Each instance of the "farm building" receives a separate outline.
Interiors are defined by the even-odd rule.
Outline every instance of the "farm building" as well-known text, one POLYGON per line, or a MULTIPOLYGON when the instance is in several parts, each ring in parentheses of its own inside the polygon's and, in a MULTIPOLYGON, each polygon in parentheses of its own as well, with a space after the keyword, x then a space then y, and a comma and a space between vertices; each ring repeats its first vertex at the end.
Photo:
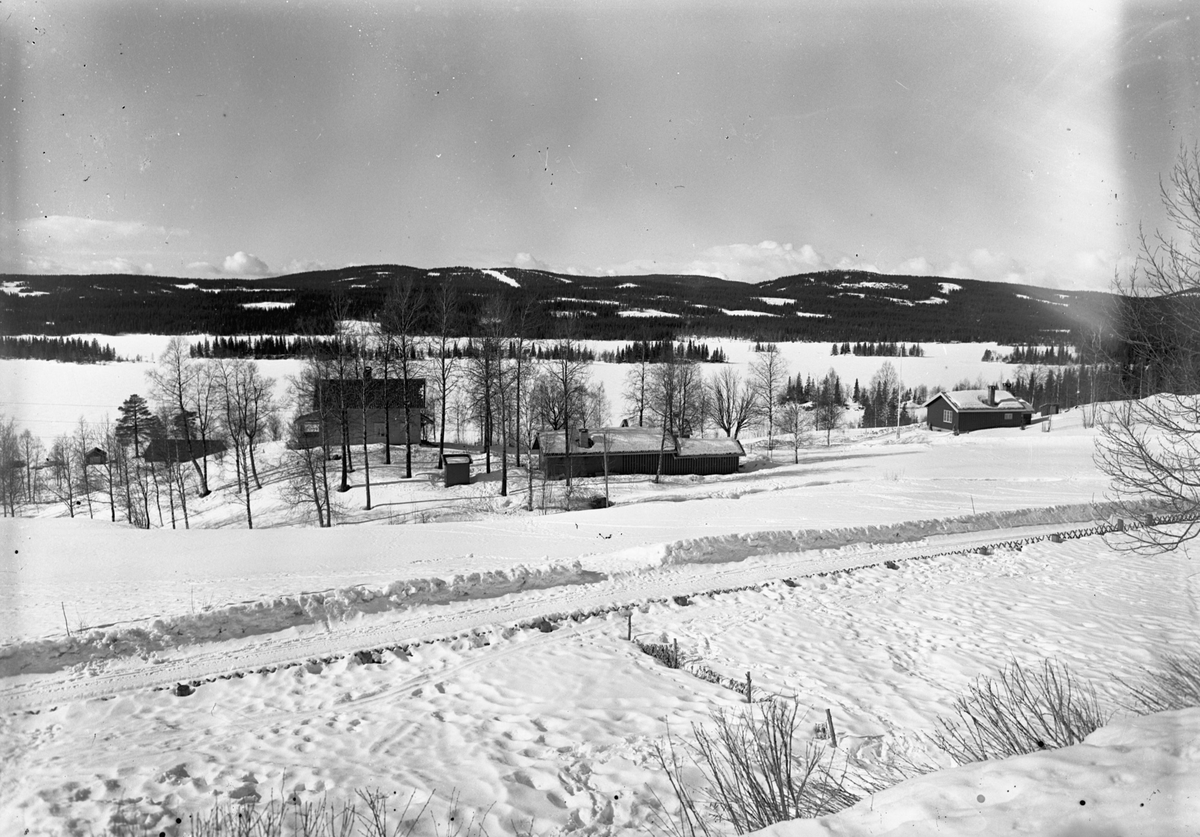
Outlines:
POLYGON ((191 440, 190 446, 186 439, 170 438, 157 438, 150 441, 145 447, 141 455, 146 462, 187 462, 208 457, 224 452, 228 448, 224 439, 191 440))
MULTIPOLYGON (((601 428, 593 432, 583 428, 573 435, 570 451, 571 473, 575 476, 599 476, 605 473, 606 455, 609 475, 634 474, 656 474, 661 466, 663 475, 737 473, 740 458, 746 454, 736 439, 706 439, 676 438, 668 434, 665 439, 660 428, 644 427, 601 428)), ((533 447, 538 451, 541 467, 549 478, 565 477, 567 459, 564 430, 540 433, 533 447)))
POLYGON ((361 378, 328 378, 318 380, 314 388, 310 405, 311 411, 297 416, 293 423, 295 445, 311 447, 323 444, 332 446, 341 444, 343 426, 347 429, 349 442, 354 445, 363 443, 364 425, 367 443, 383 443, 390 438, 391 445, 399 445, 422 440, 426 429, 432 426, 433 420, 425 411, 425 379, 411 377, 408 382, 407 401, 409 417, 407 434, 405 418, 405 390, 402 380, 375 378, 368 366, 361 378))
POLYGON ((926 410, 927 423, 931 430, 948 430, 958 434, 985 429, 1007 427, 1024 427, 1030 425, 1033 409, 1030 404, 995 386, 991 386, 986 390, 966 390, 938 393, 922 405, 926 410))

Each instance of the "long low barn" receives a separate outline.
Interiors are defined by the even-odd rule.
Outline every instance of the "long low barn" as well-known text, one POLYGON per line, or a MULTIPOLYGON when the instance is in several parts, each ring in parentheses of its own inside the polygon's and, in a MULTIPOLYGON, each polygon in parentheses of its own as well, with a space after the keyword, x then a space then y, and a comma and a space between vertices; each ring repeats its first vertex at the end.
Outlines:
MULTIPOLYGON (((703 475, 736 473, 745 454, 741 444, 735 439, 706 439, 676 438, 668 434, 665 439, 660 428, 634 427, 599 429, 593 432, 583 429, 573 436, 569 457, 572 476, 602 476, 605 472, 605 460, 607 451, 607 471, 610 475, 658 473, 661 459, 662 474, 671 475, 703 475)), ((564 478, 567 456, 564 430, 541 432, 535 442, 541 466, 549 478, 564 478)))

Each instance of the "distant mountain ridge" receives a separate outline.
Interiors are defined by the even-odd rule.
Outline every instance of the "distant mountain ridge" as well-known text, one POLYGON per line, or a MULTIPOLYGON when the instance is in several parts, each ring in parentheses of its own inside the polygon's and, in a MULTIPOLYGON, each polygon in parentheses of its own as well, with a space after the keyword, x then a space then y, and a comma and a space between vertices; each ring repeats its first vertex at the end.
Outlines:
POLYGON ((940 342, 969 341, 1027 344, 1076 343, 1105 319, 1118 297, 1104 292, 1063 291, 1020 285, 938 277, 886 275, 852 270, 834 270, 787 276, 755 285, 699 275, 580 276, 528 269, 449 267, 426 269, 400 265, 366 265, 254 279, 208 279, 112 274, 86 275, 0 275, 0 333, 7 335, 145 332, 235 334, 329 333, 329 305, 335 293, 345 295, 353 316, 368 318, 395 284, 409 281, 428 297, 444 282, 450 282, 460 298, 461 334, 471 334, 478 310, 489 297, 537 301, 539 336, 556 336, 561 319, 570 318, 575 337, 599 339, 656 339, 678 335, 725 336, 764 340, 940 342))

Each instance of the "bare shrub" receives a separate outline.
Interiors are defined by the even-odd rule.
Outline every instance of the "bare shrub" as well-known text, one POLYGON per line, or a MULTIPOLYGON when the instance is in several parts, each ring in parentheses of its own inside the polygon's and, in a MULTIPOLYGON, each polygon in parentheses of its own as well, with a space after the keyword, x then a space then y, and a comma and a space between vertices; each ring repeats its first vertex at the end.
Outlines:
POLYGON ((1163 658, 1158 669, 1146 669, 1139 680, 1135 682, 1120 681, 1130 692, 1130 709, 1140 714, 1145 714, 1200 706, 1200 652, 1190 652, 1178 655, 1170 655, 1163 658))
POLYGON ((657 763, 667 776, 680 806, 674 820, 658 819, 657 828, 673 837, 707 837, 718 832, 720 824, 731 827, 736 834, 744 834, 787 820, 818 817, 845 809, 858 801, 860 797, 846 788, 844 767, 839 771, 833 762, 836 751, 819 744, 798 742, 798 708, 793 702, 768 701, 737 714, 714 713, 711 728, 693 725, 695 744, 690 746, 691 763, 701 778, 698 786, 687 779, 688 766, 679 758, 675 742, 669 738, 666 746, 658 745, 653 752, 657 763))
POLYGON ((1107 722, 1092 685, 1079 682, 1064 663, 1046 659, 1039 670, 1027 670, 1014 660, 996 678, 980 677, 954 703, 954 715, 937 719, 937 730, 933 735, 933 742, 960 764, 1006 757, 1076 744, 1107 722))
MULTIPOLYGON (((433 795, 417 808, 415 792, 406 798, 374 789, 356 791, 356 801, 332 803, 326 798, 310 802, 295 797, 285 800, 272 798, 260 806, 257 802, 219 801, 209 811, 177 819, 172 831, 164 833, 136 813, 119 806, 102 837, 155 837, 167 833, 184 837, 412 837, 418 833, 431 833, 436 837, 488 837, 483 823, 490 809, 464 816, 457 791, 452 792, 443 822, 430 809, 433 795), (422 822, 428 823, 424 829, 419 829, 422 822)), ((534 826, 531 820, 526 833, 532 835, 534 826)))

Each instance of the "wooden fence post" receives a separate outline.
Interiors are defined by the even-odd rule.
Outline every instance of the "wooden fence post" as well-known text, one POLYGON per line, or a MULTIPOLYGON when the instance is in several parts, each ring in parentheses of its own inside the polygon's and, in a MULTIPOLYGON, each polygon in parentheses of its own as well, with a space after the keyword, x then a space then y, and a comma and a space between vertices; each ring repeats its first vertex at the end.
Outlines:
POLYGON ((752 703, 752 689, 751 674, 748 670, 746 676, 746 694, 748 703, 752 703))
POLYGON ((628 621, 627 624, 627 641, 632 641, 632 609, 627 614, 628 621))
POLYGON ((826 710, 827 724, 830 740, 833 747, 837 749, 837 736, 833 720, 831 709, 827 708, 826 710))
POLYGON ((678 669, 679 666, 678 641, 676 638, 673 642, 673 666, 671 667, 678 669))

